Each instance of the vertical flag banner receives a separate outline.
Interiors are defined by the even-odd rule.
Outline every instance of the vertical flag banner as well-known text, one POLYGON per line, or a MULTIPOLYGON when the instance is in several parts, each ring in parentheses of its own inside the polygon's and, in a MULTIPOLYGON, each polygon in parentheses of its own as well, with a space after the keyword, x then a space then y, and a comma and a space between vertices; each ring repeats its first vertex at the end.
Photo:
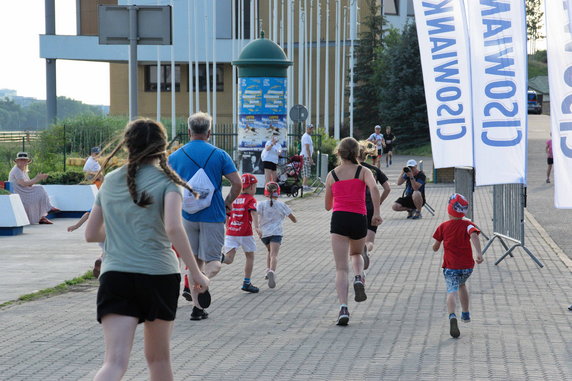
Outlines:
POLYGON ((561 0, 552 2, 545 1, 546 28, 551 110, 551 133, 554 162, 553 168, 554 172, 554 203, 556 208, 572 208, 572 145, 572 0, 561 0))
POLYGON ((519 183, 526 184, 527 120, 527 69, 525 0, 472 0, 466 2, 471 49, 471 62, 474 139, 474 158, 476 173, 476 185, 485 185, 519 183))
POLYGON ((473 166, 473 137, 470 72, 469 41, 463 0, 426 0, 424 1, 414 1, 416 22, 420 51, 434 164, 434 168, 473 166))

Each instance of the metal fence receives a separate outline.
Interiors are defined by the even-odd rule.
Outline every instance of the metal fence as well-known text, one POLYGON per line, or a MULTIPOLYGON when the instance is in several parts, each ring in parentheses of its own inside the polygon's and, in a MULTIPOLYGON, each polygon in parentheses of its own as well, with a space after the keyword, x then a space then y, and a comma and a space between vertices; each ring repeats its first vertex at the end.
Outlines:
MULTIPOLYGON (((231 124, 217 124, 212 127, 211 132, 211 138, 210 143, 217 147, 226 151, 233 159, 237 164, 240 160, 240 153, 238 149, 238 126, 231 124)), ((301 138, 304 133, 303 127, 295 125, 291 125, 287 137, 287 144, 288 150, 285 155, 290 156, 298 154, 301 149, 301 138)), ((177 126, 177 135, 170 141, 170 147, 174 147, 177 145, 184 145, 189 141, 188 128, 186 124, 181 124, 177 126)), ((312 135, 314 143, 314 149, 315 153, 319 153, 321 146, 321 142, 322 136, 318 134, 312 135)))
POLYGON ((513 257, 512 253, 516 247, 522 247, 525 252, 529 255, 538 266, 544 267, 541 261, 533 255, 531 251, 525 246, 524 213, 524 209, 526 206, 526 187, 521 184, 502 184, 493 186, 493 236, 487 243, 483 249, 484 254, 497 237, 506 251, 494 264, 497 265, 508 256, 513 257), (515 244, 509 248, 505 241, 510 241, 515 244))

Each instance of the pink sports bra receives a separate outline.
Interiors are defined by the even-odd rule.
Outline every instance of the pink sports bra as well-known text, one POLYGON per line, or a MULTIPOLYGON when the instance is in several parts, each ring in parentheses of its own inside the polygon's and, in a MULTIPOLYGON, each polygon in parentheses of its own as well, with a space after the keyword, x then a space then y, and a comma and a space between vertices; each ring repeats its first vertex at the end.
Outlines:
POLYGON ((353 179, 339 180, 334 170, 330 171, 335 181, 332 185, 333 205, 333 211, 342 211, 355 213, 365 215, 367 214, 365 198, 365 193, 366 183, 359 178, 362 167, 361 165, 357 167, 355 175, 353 179))

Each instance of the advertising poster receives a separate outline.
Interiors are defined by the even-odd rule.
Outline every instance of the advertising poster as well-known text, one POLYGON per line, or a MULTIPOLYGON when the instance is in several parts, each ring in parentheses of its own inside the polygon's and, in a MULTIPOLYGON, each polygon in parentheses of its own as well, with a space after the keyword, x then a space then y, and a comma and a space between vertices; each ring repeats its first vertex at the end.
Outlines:
POLYGON ((286 86, 286 78, 239 78, 239 114, 238 145, 240 151, 261 151, 267 142, 277 135, 284 151, 286 149, 287 133, 286 86))

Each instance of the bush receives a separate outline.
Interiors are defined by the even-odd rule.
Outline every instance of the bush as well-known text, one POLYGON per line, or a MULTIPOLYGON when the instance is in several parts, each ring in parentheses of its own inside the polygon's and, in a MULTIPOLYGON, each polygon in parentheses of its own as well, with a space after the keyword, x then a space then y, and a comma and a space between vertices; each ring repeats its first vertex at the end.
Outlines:
POLYGON ((48 172, 49 177, 41 183, 44 184, 48 184, 69 185, 76 185, 80 183, 85 180, 85 176, 84 172, 76 171, 69 171, 65 172, 58 171, 54 172, 48 172))

